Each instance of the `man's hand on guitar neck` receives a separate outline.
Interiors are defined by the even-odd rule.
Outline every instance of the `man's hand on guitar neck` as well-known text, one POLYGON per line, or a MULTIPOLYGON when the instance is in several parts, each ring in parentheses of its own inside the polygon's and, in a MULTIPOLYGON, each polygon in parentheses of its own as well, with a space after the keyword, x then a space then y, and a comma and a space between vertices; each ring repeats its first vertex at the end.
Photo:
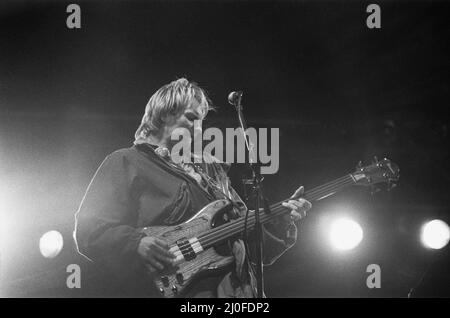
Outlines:
POLYGON ((312 204, 308 201, 302 198, 299 198, 304 192, 304 186, 300 186, 291 197, 292 199, 287 202, 283 202, 282 205, 288 208, 292 209, 290 215, 285 215, 284 218, 285 221, 290 223, 295 222, 305 217, 308 210, 312 208, 312 204), (297 198, 299 199, 293 199, 297 198))
POLYGON ((175 259, 175 255, 169 251, 169 247, 167 243, 160 239, 156 237, 148 236, 144 236, 141 240, 138 247, 138 254, 146 260, 148 269, 152 272, 155 272, 159 270, 163 270, 165 266, 169 265, 173 265, 175 259))

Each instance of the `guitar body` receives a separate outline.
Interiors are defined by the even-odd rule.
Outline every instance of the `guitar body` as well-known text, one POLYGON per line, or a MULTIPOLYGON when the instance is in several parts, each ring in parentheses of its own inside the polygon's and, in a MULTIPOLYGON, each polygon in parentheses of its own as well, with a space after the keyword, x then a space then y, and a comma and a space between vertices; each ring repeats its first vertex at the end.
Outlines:
POLYGON ((147 227, 144 231, 146 235, 160 237, 169 243, 170 249, 177 257, 175 265, 158 272, 154 274, 153 281, 163 297, 169 298, 178 297, 182 297, 194 280, 211 273, 226 269, 233 263, 234 259, 230 252, 231 250, 228 245, 207 248, 203 249, 196 239, 200 235, 206 232, 214 227, 222 224, 227 221, 230 217, 233 207, 230 201, 224 200, 217 200, 207 205, 193 217, 186 222, 179 225, 168 227, 147 227), (187 250, 184 254, 182 251, 187 250))

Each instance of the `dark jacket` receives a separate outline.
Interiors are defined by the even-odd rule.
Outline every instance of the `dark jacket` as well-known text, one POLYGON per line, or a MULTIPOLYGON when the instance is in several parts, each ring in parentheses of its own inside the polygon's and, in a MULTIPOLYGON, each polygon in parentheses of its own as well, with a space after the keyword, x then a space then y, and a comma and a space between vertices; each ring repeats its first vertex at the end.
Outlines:
MULTIPOLYGON (((76 214, 75 238, 79 252, 105 269, 115 277, 122 295, 159 297, 147 274, 143 259, 137 253, 138 244, 143 236, 143 228, 150 226, 169 226, 185 222, 211 201, 219 198, 213 193, 207 192, 192 178, 187 174, 174 168, 154 152, 153 148, 145 143, 119 150, 107 156, 95 174, 76 214)), ((287 242, 266 232, 265 239, 269 238, 265 262, 269 263, 288 248, 287 242)), ((207 278, 198 283, 198 288, 193 287, 190 296, 205 295, 201 292, 215 290, 223 280, 222 276, 207 278)))

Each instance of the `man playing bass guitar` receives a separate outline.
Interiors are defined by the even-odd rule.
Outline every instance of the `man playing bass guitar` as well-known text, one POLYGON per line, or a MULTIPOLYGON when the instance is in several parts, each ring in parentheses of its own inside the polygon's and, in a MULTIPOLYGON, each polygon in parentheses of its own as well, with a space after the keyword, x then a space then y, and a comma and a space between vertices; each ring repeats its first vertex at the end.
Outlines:
MULTIPOLYGON (((238 195, 229 184, 226 174, 228 166, 212 157, 201 163, 175 163, 169 155, 173 145, 171 137, 174 129, 185 128, 193 133, 195 121, 203 120, 210 109, 211 104, 205 92, 197 84, 181 78, 162 87, 153 94, 148 103, 141 123, 136 132, 134 144, 128 148, 118 150, 107 156, 92 179, 76 215, 75 238, 78 250, 82 255, 106 269, 117 282, 115 296, 128 296, 157 297, 163 296, 164 290, 157 288, 151 281, 158 273, 176 264, 177 255, 163 236, 149 234, 148 227, 167 227, 176 226, 187 221, 203 208, 215 200, 226 199, 233 202, 236 218, 245 214, 245 207, 238 195)), ((255 278, 251 261, 252 247, 250 238, 245 245, 239 236, 228 244, 234 262, 224 270, 203 275, 191 283, 190 287, 180 297, 256 297, 255 278)), ((296 242, 297 231, 294 222, 305 216, 312 203, 299 197, 304 190, 301 186, 291 198, 295 198, 282 204, 293 211, 264 226, 264 265, 270 265, 296 242)))

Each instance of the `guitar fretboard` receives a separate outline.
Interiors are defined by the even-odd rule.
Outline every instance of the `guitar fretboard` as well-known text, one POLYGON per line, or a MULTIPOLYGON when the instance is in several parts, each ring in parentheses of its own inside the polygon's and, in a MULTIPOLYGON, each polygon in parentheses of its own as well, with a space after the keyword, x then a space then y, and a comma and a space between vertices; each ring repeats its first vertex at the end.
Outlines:
MULTIPOLYGON (((250 212, 246 222, 245 217, 244 216, 225 224, 221 225, 206 232, 199 236, 198 239, 200 243, 205 249, 215 245, 243 232, 245 228, 249 231, 253 230, 255 225, 255 217, 254 212, 250 212)), ((342 177, 319 186, 307 191, 301 196, 310 202, 319 201, 355 183, 351 173, 342 177)), ((298 199, 296 198, 289 198, 271 205, 270 208, 270 214, 264 212, 260 213, 260 222, 264 224, 269 222, 274 219, 292 211, 281 204, 291 199, 298 199)))

